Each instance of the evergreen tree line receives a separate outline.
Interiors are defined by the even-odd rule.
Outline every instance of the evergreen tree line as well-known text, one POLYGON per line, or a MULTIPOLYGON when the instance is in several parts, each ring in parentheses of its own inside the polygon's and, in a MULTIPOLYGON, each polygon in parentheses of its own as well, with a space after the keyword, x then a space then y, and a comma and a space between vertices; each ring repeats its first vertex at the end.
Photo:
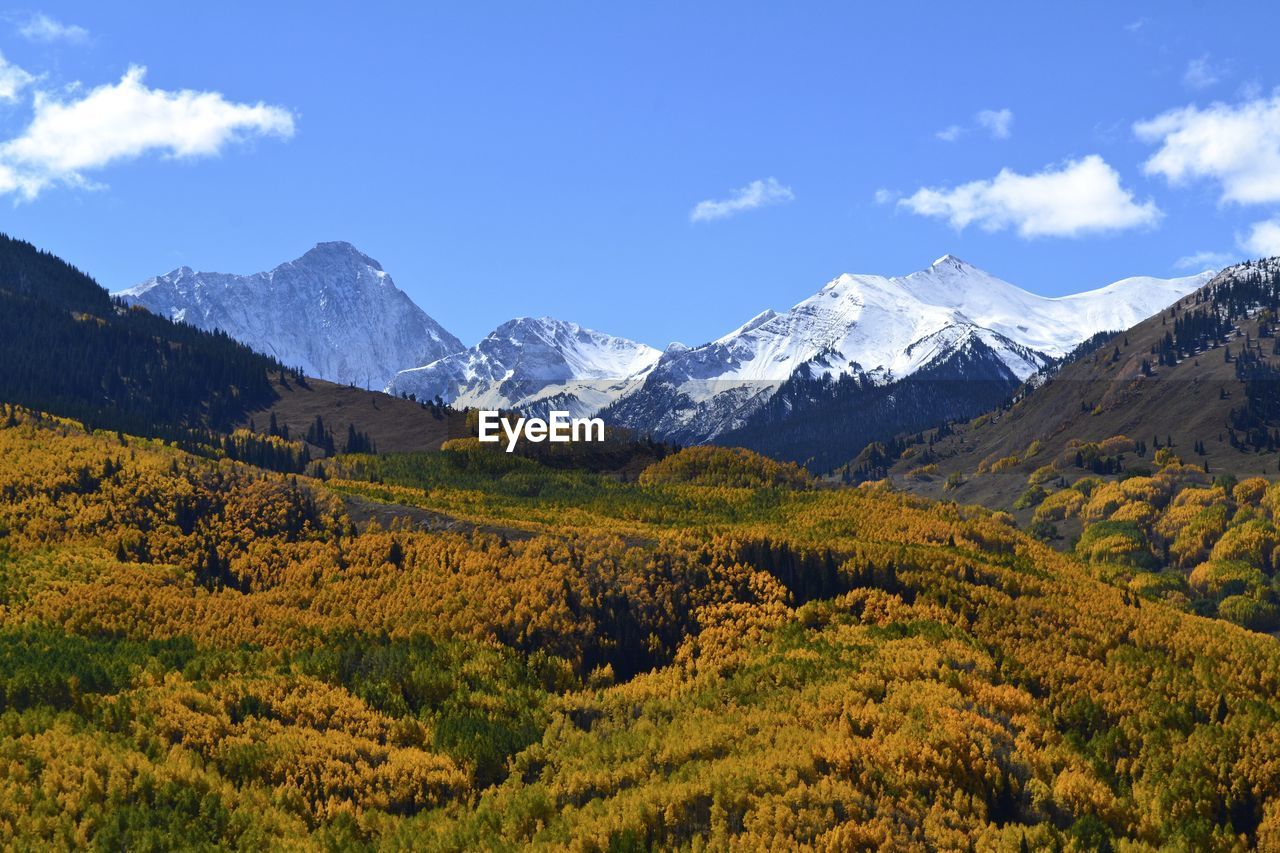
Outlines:
POLYGON ((887 477, 891 468, 904 454, 908 448, 924 445, 925 449, 917 457, 921 466, 932 464, 938 460, 933 448, 936 443, 954 432, 951 421, 944 421, 932 429, 919 431, 912 435, 902 434, 883 441, 870 442, 853 461, 835 470, 835 475, 848 485, 883 479, 887 477))
MULTIPOLYGON (((331 429, 325 423, 321 414, 317 414, 314 420, 308 427, 303 437, 306 443, 321 449, 325 456, 334 456, 338 451, 338 444, 331 429)), ((376 444, 368 434, 357 429, 353 423, 348 425, 341 453, 377 453, 376 444)), ((282 425, 278 423, 275 413, 270 414, 268 434, 289 441, 293 440, 287 423, 282 425)))
POLYGON ((416 393, 406 392, 401 392, 402 399, 417 403, 425 410, 438 420, 446 416, 451 410, 451 408, 438 393, 432 400, 418 400, 416 393))
POLYGON ((224 333, 203 331, 186 324, 176 323, 111 299, 107 292, 82 272, 23 241, 0 236, 0 399, 83 421, 87 426, 182 441, 198 440, 204 430, 230 431, 248 412, 273 400, 272 373, 287 381, 304 382, 300 373, 231 339, 224 333))

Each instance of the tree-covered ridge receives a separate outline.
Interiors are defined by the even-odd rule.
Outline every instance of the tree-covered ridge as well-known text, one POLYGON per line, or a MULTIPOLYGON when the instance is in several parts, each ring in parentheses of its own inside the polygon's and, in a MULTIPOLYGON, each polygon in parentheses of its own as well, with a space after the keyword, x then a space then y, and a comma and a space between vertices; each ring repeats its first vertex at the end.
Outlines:
POLYGON ((86 274, 51 253, 38 249, 28 242, 0 234, 0 281, 3 285, 2 289, 14 295, 22 296, 70 310, 101 314, 107 313, 114 303, 110 295, 86 274))
POLYGON ((338 457, 344 483, 274 473, 20 410, 0 421, 0 835, 11 846, 495 849, 532 845, 556 848, 715 847, 954 849, 1240 849, 1280 844, 1280 649, 1273 638, 1150 600, 1022 534, 1001 513, 910 498, 875 487, 838 490, 629 483, 476 449, 402 457, 338 457), (352 500, 469 522, 439 529, 353 525, 352 500), (360 488, 402 505, 369 503, 360 488))
POLYGON ((268 373, 285 374, 285 367, 218 332, 210 333, 114 302, 103 288, 77 269, 21 240, 0 236, 0 399, 131 433, 188 439, 191 430, 229 430, 249 411, 267 403, 273 395, 268 373))

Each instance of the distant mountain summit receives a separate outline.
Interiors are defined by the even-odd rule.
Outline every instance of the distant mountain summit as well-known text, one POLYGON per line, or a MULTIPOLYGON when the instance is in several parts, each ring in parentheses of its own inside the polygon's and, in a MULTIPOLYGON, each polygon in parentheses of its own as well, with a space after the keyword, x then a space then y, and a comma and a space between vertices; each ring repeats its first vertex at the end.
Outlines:
POLYGON ((367 388, 383 388, 400 369, 433 361, 465 348, 459 340, 438 324, 397 287, 379 263, 346 242, 322 242, 296 260, 253 275, 196 272, 185 266, 115 294, 152 312, 208 330, 218 329, 259 351, 274 356, 286 365, 300 367, 306 375, 367 388))
POLYGON ((458 406, 497 409, 517 409, 540 414, 552 409, 569 411, 576 416, 591 414, 631 390, 662 354, 650 346, 582 327, 574 323, 548 318, 517 318, 499 326, 474 347, 397 374, 386 389, 393 394, 412 393, 422 400, 441 398, 458 406))
POLYGON ((786 382, 797 378, 814 381, 856 377, 862 384, 884 386, 925 370, 963 380, 964 365, 980 363, 984 378, 1004 374, 1015 385, 1098 332, 1125 329, 1206 283, 1211 273, 1172 279, 1132 277, 1095 290, 1058 298, 1038 296, 997 278, 953 256, 945 255, 923 270, 905 276, 841 275, 785 313, 763 312, 724 337, 697 348, 670 348, 636 388, 605 411, 607 420, 681 442, 705 442, 744 426, 786 382))

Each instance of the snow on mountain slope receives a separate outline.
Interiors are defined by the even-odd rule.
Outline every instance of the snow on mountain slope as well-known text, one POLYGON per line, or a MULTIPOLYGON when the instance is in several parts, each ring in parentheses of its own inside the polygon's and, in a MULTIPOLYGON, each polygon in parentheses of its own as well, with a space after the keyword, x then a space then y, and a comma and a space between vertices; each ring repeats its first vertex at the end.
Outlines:
POLYGON ((926 269, 903 277, 843 274, 783 314, 766 311, 724 337, 702 347, 667 351, 639 386, 604 413, 623 426, 687 440, 708 440, 740 423, 787 379, 799 373, 812 377, 862 375, 880 384, 909 376, 927 364, 935 364, 975 339, 991 349, 1018 379, 1024 379, 1096 332, 1125 329, 1207 282, 1211 273, 1166 280, 1140 277, 1126 279, 1099 289, 1056 299, 1034 295, 947 254, 926 269))
POLYGON ((434 360, 463 349, 462 343, 423 311, 397 286, 377 262, 346 242, 322 242, 295 261, 285 263, 268 272, 247 275, 195 272, 186 266, 116 294, 129 303, 140 305, 156 313, 206 329, 217 329, 314 377, 369 388, 382 388, 400 369, 434 360))
POLYGON ((473 348, 397 374, 385 389, 391 394, 412 393, 424 401, 437 396, 460 407, 519 409, 540 415, 553 408, 571 412, 575 417, 591 414, 631 390, 657 361, 661 353, 652 347, 550 318, 518 318, 501 325, 473 348))
MULTIPOLYGON (((959 330, 972 328, 993 333, 1046 356, 1059 357, 1096 332, 1126 328, 1208 281, 1207 274, 1169 280, 1130 278, 1097 290, 1054 299, 1032 294, 948 255, 921 272, 892 278, 870 275, 842 275, 784 314, 764 313, 729 335, 708 346, 702 357, 684 356, 684 361, 697 363, 699 379, 708 367, 719 380, 781 381, 807 363, 818 373, 836 374, 861 371, 885 378, 907 376, 936 355, 938 347, 955 345, 959 330)), ((1025 363, 1010 367, 1021 376, 1029 375, 1036 367, 1025 363)))

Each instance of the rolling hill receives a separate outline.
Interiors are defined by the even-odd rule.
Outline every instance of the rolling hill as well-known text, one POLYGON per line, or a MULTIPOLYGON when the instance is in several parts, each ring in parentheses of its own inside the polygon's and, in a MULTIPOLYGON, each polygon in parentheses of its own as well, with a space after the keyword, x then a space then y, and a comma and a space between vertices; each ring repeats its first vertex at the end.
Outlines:
POLYGON ((319 416, 325 428, 335 437, 336 449, 341 450, 348 432, 353 429, 368 437, 379 452, 409 452, 437 450, 444 441, 469 435, 464 415, 450 407, 425 404, 381 393, 311 378, 301 383, 285 378, 273 382, 274 398, 267 404, 246 413, 239 426, 252 426, 256 432, 267 431, 274 418, 278 430, 296 438, 304 438, 319 416))

